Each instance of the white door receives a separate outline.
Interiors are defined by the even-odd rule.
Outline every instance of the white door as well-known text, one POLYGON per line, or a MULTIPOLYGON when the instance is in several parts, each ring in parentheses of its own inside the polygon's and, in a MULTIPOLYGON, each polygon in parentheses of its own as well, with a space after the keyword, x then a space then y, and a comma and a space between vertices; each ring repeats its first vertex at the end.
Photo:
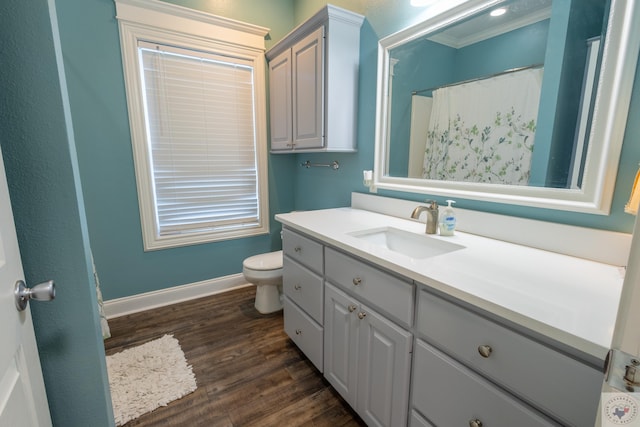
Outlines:
POLYGON ((19 312, 16 307, 14 295, 14 285, 19 280, 24 280, 24 276, 19 251, 6 180, 4 164, 0 152, 0 360, 0 426, 25 427, 30 426, 37 427, 52 426, 51 422, 30 311, 28 307, 23 311, 19 312))
MULTIPOLYGON (((619 350, 628 356, 633 356, 640 361, 640 222, 636 219, 627 269, 624 282, 617 320, 612 342, 612 349, 619 350)), ((606 381, 602 387, 603 395, 597 421, 595 426, 608 426, 617 425, 640 426, 640 393, 640 387, 636 387, 633 394, 620 395, 621 391, 612 387, 606 381), (635 401, 629 401, 626 397, 634 397, 635 401)), ((624 370, 610 368, 610 376, 615 377, 624 376, 624 370)), ((619 368, 629 364, 629 360, 625 357, 619 357, 622 364, 614 363, 619 368)))

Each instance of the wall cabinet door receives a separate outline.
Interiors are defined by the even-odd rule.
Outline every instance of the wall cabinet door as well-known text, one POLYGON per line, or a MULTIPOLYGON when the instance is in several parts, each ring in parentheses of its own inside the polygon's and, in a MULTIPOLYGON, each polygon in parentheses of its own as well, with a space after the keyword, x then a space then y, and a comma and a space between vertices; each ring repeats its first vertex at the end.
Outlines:
POLYGON ((403 426, 407 424, 408 401, 412 337, 410 333, 331 285, 325 283, 325 298, 324 375, 331 384, 356 411, 369 426, 403 426))
POLYGON ((271 125, 271 150, 286 150, 293 148, 292 127, 292 102, 291 87, 292 83, 291 76, 291 50, 288 49, 269 62, 270 107, 271 125))
POLYGON ((322 148, 324 144, 324 25, 293 46, 291 50, 292 74, 293 143, 295 149, 322 148))

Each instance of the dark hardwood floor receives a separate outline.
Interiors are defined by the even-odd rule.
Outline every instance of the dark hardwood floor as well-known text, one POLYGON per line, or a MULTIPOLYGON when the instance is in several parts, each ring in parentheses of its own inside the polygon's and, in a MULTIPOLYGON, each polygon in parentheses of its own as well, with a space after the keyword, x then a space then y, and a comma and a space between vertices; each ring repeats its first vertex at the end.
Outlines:
POLYGON ((253 306, 255 287, 251 286, 205 298, 120 317, 109 321, 112 337, 104 342, 107 356, 171 333, 179 341, 188 362, 192 365, 198 387, 195 392, 130 422, 125 426, 205 426, 209 427, 250 426, 361 426, 365 425, 284 333, 282 313, 260 315, 253 306))

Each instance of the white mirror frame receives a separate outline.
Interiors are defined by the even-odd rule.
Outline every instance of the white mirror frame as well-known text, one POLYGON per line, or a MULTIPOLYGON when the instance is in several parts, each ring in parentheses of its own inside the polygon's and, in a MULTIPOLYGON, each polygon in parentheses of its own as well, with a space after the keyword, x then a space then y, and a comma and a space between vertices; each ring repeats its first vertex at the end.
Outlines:
POLYGON ((393 48, 459 21, 505 1, 503 0, 469 0, 461 5, 380 40, 378 50, 378 76, 375 157, 372 191, 379 189, 443 196, 603 215, 609 214, 615 186, 616 177, 640 46, 640 31, 635 27, 640 20, 639 0, 612 0, 607 27, 601 69, 589 138, 588 152, 581 189, 563 189, 431 180, 385 176, 387 157, 389 147, 387 122, 389 102, 389 52, 393 48))

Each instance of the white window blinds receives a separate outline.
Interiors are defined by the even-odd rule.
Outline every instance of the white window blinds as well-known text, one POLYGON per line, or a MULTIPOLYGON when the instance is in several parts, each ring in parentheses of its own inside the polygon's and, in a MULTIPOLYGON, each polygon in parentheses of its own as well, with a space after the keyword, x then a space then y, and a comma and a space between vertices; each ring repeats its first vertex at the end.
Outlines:
POLYGON ((254 105, 253 65, 237 58, 221 56, 138 41, 138 51, 142 72, 142 84, 146 121, 146 130, 156 214, 157 234, 161 236, 217 230, 258 227, 260 222, 254 105))

